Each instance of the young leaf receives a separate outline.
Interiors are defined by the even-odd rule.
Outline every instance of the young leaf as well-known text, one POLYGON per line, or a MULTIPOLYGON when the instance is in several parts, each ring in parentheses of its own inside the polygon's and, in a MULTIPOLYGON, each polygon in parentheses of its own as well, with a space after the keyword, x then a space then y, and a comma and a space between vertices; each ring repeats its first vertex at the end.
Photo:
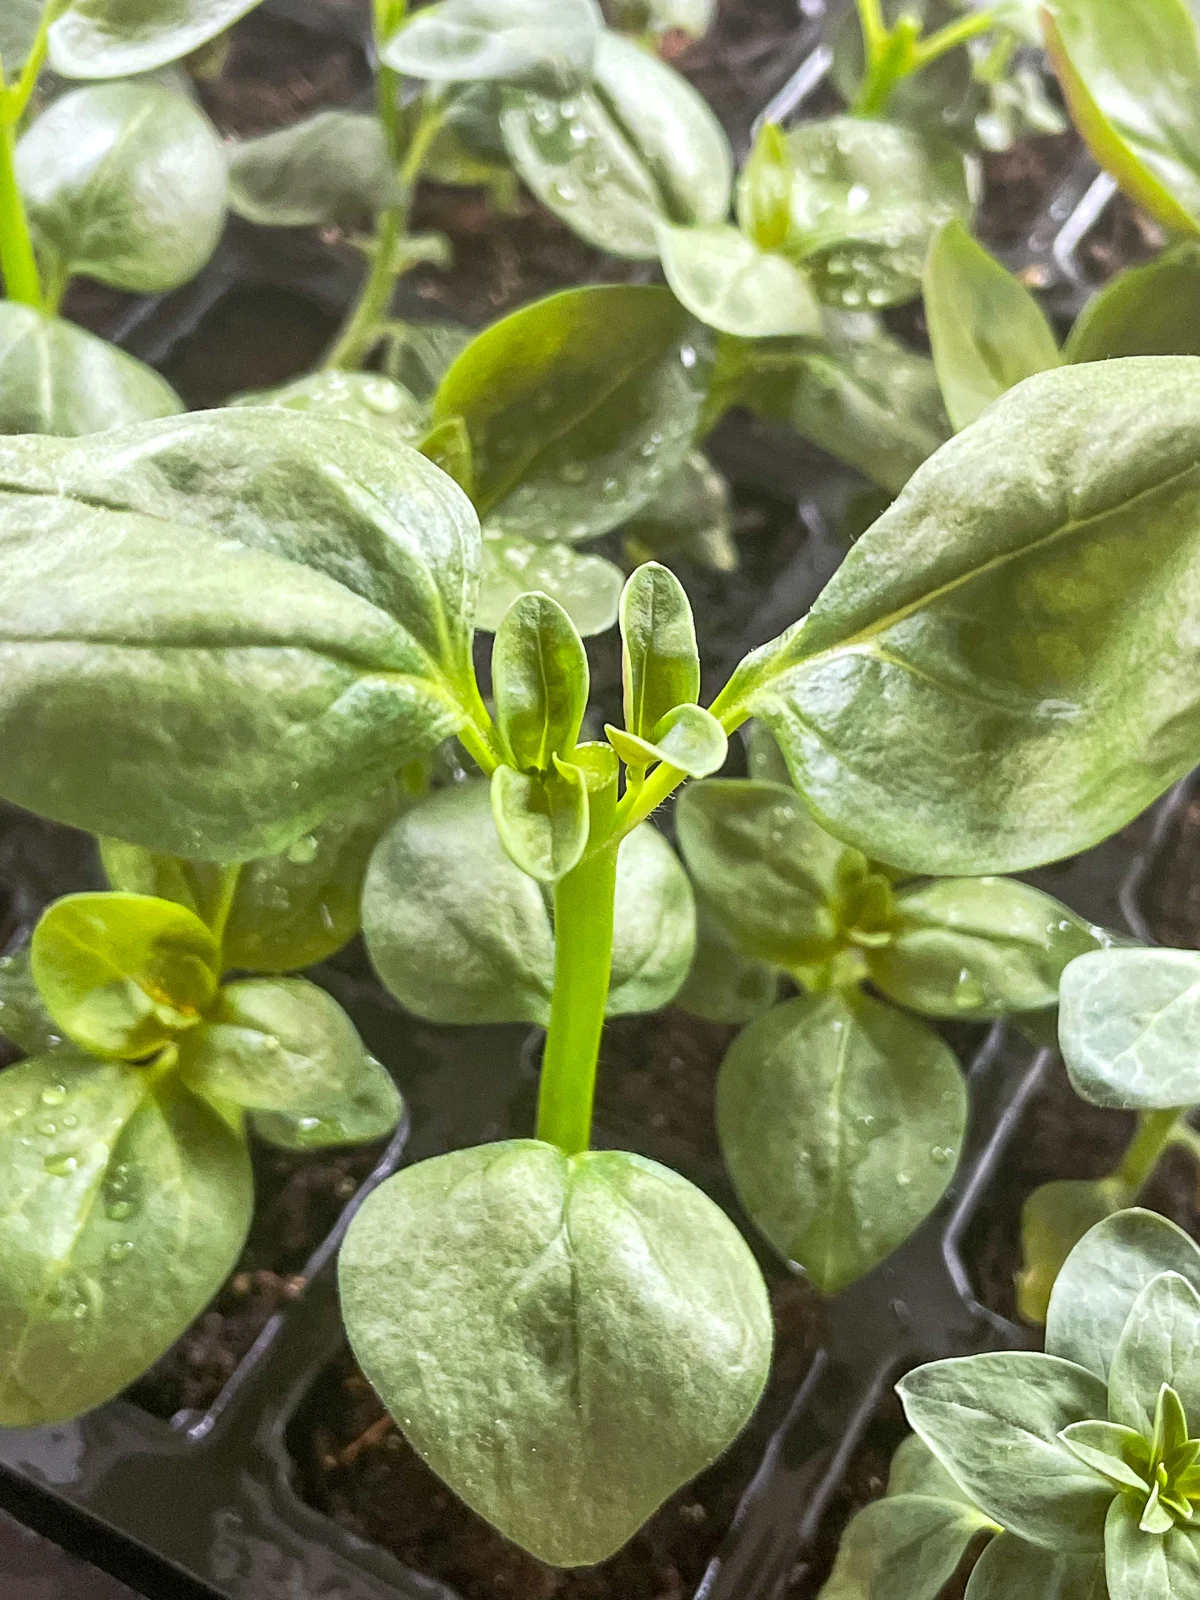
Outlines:
POLYGON ((341 110, 325 110, 290 126, 258 138, 238 141, 228 147, 230 209, 254 224, 281 227, 328 226, 361 226, 399 198, 399 189, 381 121, 375 116, 341 110))
POLYGON ((758 780, 713 780, 688 786, 677 801, 676 824, 680 847, 699 894, 731 930, 745 953, 789 969, 819 963, 831 955, 838 939, 836 897, 848 851, 815 824, 795 791, 758 780))
POLYGON ((1056 1003, 1062 970, 1078 955, 1097 948, 1098 932, 1051 897, 1023 883, 1001 878, 945 879, 899 890, 894 904, 898 920, 888 944, 867 954, 872 981, 895 1001, 929 1016, 985 1018, 1052 1007, 1056 1003))
POLYGON ((6 1264, 0 1285, 0 1425, 23 1427, 63 1421, 105 1402, 143 1372, 186 1330, 232 1270, 246 1236, 252 1211, 252 1173, 243 1135, 172 1076, 62 1051, 8 1068, 0 1076, 0 1247, 6 1264))
POLYGON ((362 424, 386 439, 417 445, 427 432, 427 408, 403 386, 379 374, 335 371, 319 371, 274 390, 247 394, 229 402, 236 407, 271 407, 306 412, 362 424))
MULTIPOLYGON (((554 963, 553 935, 545 891, 515 866, 501 846, 490 811, 488 785, 472 781, 426 797, 394 825, 375 851, 365 887, 362 918, 370 957, 386 986, 410 1011, 437 1022, 548 1022, 554 963)), ((694 948, 695 914, 688 878, 664 837, 648 824, 623 839, 619 849, 612 970, 607 1007, 608 1015, 654 1011, 669 1003, 686 976, 694 948)))
POLYGON ((732 158, 726 134, 705 101, 680 73, 640 46, 607 31, 601 34, 591 84, 564 101, 517 89, 505 91, 501 125, 509 156, 519 175, 537 197, 582 239, 609 253, 648 261, 658 256, 657 228, 663 223, 703 226, 723 222, 728 214, 732 182, 732 158))
POLYGON ((1142 1290, 1129 1313, 1114 1355, 1108 1381, 1110 1419, 1150 1438, 1155 1432, 1156 1409, 1164 1383, 1174 1390, 1188 1415, 1200 1419, 1200 1292, 1179 1273, 1169 1272, 1158 1275, 1142 1290))
POLYGON ((1073 1086, 1082 1097, 1097 1105, 1128 1109, 1165 1109, 1200 1102, 1200 952, 1135 948, 1093 952, 1070 963, 1062 977, 1059 1024, 1060 1045, 1073 1086))
POLYGON ((1200 1249, 1180 1228, 1154 1213, 1135 1208, 1120 1212, 1094 1226, 1071 1253, 1058 1276, 1050 1302, 1046 1330, 1046 1352, 1085 1367, 1106 1382, 1115 1351, 1132 1308, 1145 1287, 1163 1272, 1176 1272, 1200 1290, 1200 1249))
POLYGON ((1200 244, 1184 240, 1150 263, 1120 272, 1090 300, 1072 328, 1064 349, 1065 360, 1077 363, 1133 356, 1166 355, 1200 355, 1200 244))
POLYGON ((562 1567, 597 1563, 623 1544, 671 1492, 719 1455, 746 1422, 762 1391, 770 1358, 771 1324, 766 1293, 755 1260, 732 1224, 710 1200, 676 1174, 634 1155, 598 1151, 569 1158, 545 1143, 516 1141, 456 1152, 409 1168, 374 1190, 352 1221, 339 1262, 343 1312, 356 1356, 418 1453, 475 1510, 539 1558, 562 1567))
POLYGON ((1074 1424, 1063 1430, 1062 1439, 1078 1458, 1107 1477, 1117 1486, 1129 1488, 1146 1495, 1150 1493, 1151 1449, 1146 1438, 1136 1430, 1120 1424, 1104 1421, 1087 1421, 1074 1424))
POLYGON ((208 928, 188 909, 165 900, 123 893, 89 893, 66 896, 53 904, 42 916, 33 934, 30 965, 37 988, 60 1029, 84 1049, 104 1057, 135 1059, 154 1053, 200 1022, 216 996, 219 973, 219 949, 208 928))
POLYGON ((582 641, 563 608, 542 593, 525 594, 512 604, 496 634, 492 656, 492 672, 498 729, 515 766, 523 772, 550 772, 555 756, 569 757, 576 747, 589 693, 589 667, 582 641))
POLYGON ((740 562, 734 541, 730 489, 726 480, 701 451, 693 451, 646 505, 627 522, 623 531, 626 556, 633 566, 678 555, 719 572, 733 572, 740 562))
POLYGON ((428 431, 420 441, 418 447, 423 454, 449 476, 471 497, 474 492, 474 464, 470 436, 462 417, 450 417, 428 431))
POLYGON ((248 1121, 257 1136, 278 1148, 296 1151, 304 1151, 364 1143, 386 1137, 393 1132, 404 1113, 404 1102, 390 1075, 375 1058, 364 1055, 359 1074, 341 1097, 323 1104, 319 1112, 300 1114, 277 1112, 253 1112, 248 1121))
POLYGON ((589 828, 588 792, 581 768, 555 758, 553 771, 524 774, 503 764, 492 775, 490 790, 493 819, 505 850, 521 870, 544 884, 554 884, 579 862, 587 843, 589 828))
POLYGON ((803 123, 787 135, 793 170, 790 231, 783 251, 808 271, 818 295, 831 304, 853 310, 884 307, 916 297, 930 241, 938 228, 953 217, 969 218, 973 206, 962 152, 934 138, 925 138, 898 124, 847 116, 803 123))
POLYGON ((697 702, 700 691, 700 662, 691 607, 685 590, 671 571, 657 563, 647 563, 635 569, 622 592, 620 610, 624 719, 626 732, 638 738, 648 738, 666 714, 678 706, 697 702))
POLYGON ((1192 1532, 1176 1526, 1164 1535, 1147 1534, 1139 1526, 1139 1509, 1133 1500, 1118 1495, 1111 1505, 1105 1532, 1105 1564, 1108 1600, 1188 1600, 1200 1590, 1200 1541, 1192 1532))
POLYGON ((891 1600, 900 1595, 906 1600, 935 1600, 957 1569, 971 1541, 983 1532, 993 1530, 996 1524, 962 1499, 946 1500, 913 1494, 886 1498, 866 1506, 852 1519, 841 1540, 833 1573, 821 1590, 819 1600, 891 1600))
POLYGON ((93 79, 122 78, 150 72, 193 53, 225 31, 257 6, 260 0, 68 0, 49 30, 50 64, 61 77, 93 79))
POLYGON ((109 343, 68 322, 11 301, 0 301, 0 434, 40 434, 72 437, 100 432, 140 421, 173 416, 184 409, 181 399, 154 370, 109 343))
POLYGON ((611 530, 644 505, 690 451, 708 373, 704 345, 689 317, 666 289, 645 286, 588 286, 551 296, 507 316, 477 337, 448 370, 435 397, 432 424, 457 415, 467 422, 475 468, 475 501, 491 532, 543 539, 549 530, 573 543, 611 530))
POLYGON ((590 78, 601 30, 601 17, 593 0, 440 0, 413 15, 381 45, 383 62, 399 73, 440 83, 497 81, 564 92, 583 86, 590 78))
POLYGON ((197 274, 213 254, 224 226, 227 196, 226 164, 218 135, 205 115, 186 96, 152 83, 112 83, 81 88, 54 101, 21 139, 16 156, 17 175, 36 237, 49 254, 71 275, 85 275, 121 290, 157 294, 181 286, 197 274))
POLYGON ((1119 1210, 1129 1197, 1122 1186, 1109 1181, 1061 1180, 1039 1186, 1026 1200, 1022 1208, 1022 1269, 1016 1280, 1018 1312, 1027 1322, 1045 1324, 1055 1283, 1070 1254, 1092 1227, 1119 1210))
POLYGON ((336 1001, 316 985, 297 978, 246 979, 226 985, 207 1020, 180 1042, 179 1065, 182 1078, 194 1091, 210 1099, 256 1110, 320 1115, 327 1107, 333 1109, 351 1093, 363 1074, 364 1048, 351 1021, 336 1001))
POLYGON ((606 735, 622 760, 631 767, 638 768, 664 762, 695 778, 702 779, 719 770, 726 760, 729 742, 721 724, 706 710, 696 705, 684 704, 667 713, 654 728, 650 739, 640 739, 610 725, 606 726, 606 735))
POLYGON ((792 163, 786 134, 780 126, 769 121, 763 123, 737 184, 736 203, 738 224, 741 231, 763 251, 776 252, 786 243, 791 225, 792 163))
POLYGON ((973 1571, 966 1592, 967 1600, 1050 1600, 1110 1600, 1105 1584, 1103 1553, 1081 1556, 1066 1555, 1026 1542, 1006 1531, 990 1542, 973 1571))
POLYGON ((478 523, 462 491, 414 450, 386 443, 356 424, 266 408, 204 413, 76 442, 31 438, 0 443, 0 636, 6 665, 0 685, 1 786, 6 797, 59 820, 167 853, 231 862, 280 852, 333 812, 374 791, 464 723, 475 701, 470 622, 479 551, 478 523))
POLYGON ((64 1044, 62 1034, 48 1010, 32 976, 29 945, 0 957, 0 1034, 27 1055, 41 1055, 64 1044))
POLYGON ((1022 283, 975 242, 962 220, 954 219, 944 225, 934 239, 924 273, 925 310, 935 366, 948 413, 956 431, 972 423, 992 401, 1029 376, 1061 364, 1057 339, 1038 303, 1022 283))
POLYGON ((779 254, 765 251, 731 225, 679 226, 660 225, 658 237, 663 270, 671 289, 684 306, 704 323, 724 333, 747 338, 791 336, 819 337, 822 331, 820 307, 805 272, 779 254))
POLYGON ((674 998, 676 1005, 693 1015, 715 1023, 740 1024, 748 1022, 773 1005, 778 997, 780 975, 774 966, 743 955, 736 938, 701 900, 697 905, 697 927, 695 953, 686 980, 674 998))
POLYGON ((1029 1352, 1004 1352, 936 1362, 916 1369, 896 1385, 909 1421, 976 1504, 1010 1533, 1065 1554, 1086 1554, 1100 1550, 1112 1486, 1082 1464, 1057 1437, 1070 1424, 1104 1417, 1106 1407, 1105 1384, 1093 1374, 1065 1360, 1029 1352))
POLYGON ((1075 124, 1097 159, 1134 201, 1173 233, 1193 234, 1200 231, 1200 49, 1195 20, 1184 0, 1143 0, 1133 26, 1126 0, 1051 0, 1044 23, 1048 51, 1075 124))
POLYGON ((564 544, 516 536, 490 534, 483 540, 483 561, 475 623, 482 630, 495 630, 515 600, 533 590, 541 591, 559 603, 583 638, 607 631, 617 619, 619 599, 625 579, 621 569, 600 556, 581 553, 564 544))
POLYGON ((785 1002, 751 1023, 733 1043, 722 1065, 717 1085, 717 1121, 724 1157, 740 1199, 760 1229, 785 1257, 803 1267, 821 1292, 832 1294, 858 1279, 900 1245, 937 1204, 953 1175, 966 1119, 966 1092, 955 1055, 926 1024, 869 998, 832 992, 785 1002))
POLYGON ((1194 358, 1146 358, 1055 370, 1027 380, 936 454, 896 503, 859 540, 802 624, 745 660, 715 709, 725 719, 735 705, 763 719, 779 739, 795 781, 823 825, 897 868, 944 875, 1016 871, 1075 853, 1112 834, 1194 764, 1200 733, 1188 618, 1200 603, 1194 444, 1200 421, 1200 362, 1194 358), (923 730, 897 760, 896 727, 923 730))

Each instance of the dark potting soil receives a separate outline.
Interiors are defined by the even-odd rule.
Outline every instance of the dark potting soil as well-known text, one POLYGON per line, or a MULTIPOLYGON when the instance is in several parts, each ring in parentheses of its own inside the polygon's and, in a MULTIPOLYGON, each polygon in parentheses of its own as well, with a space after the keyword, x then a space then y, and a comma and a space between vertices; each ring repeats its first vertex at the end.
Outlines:
POLYGON ((1144 264, 1158 255, 1168 242, 1165 232, 1153 221, 1140 211, 1122 194, 1117 194, 1108 204, 1096 225, 1083 239, 1077 254, 1088 283, 1100 286, 1126 267, 1144 264))

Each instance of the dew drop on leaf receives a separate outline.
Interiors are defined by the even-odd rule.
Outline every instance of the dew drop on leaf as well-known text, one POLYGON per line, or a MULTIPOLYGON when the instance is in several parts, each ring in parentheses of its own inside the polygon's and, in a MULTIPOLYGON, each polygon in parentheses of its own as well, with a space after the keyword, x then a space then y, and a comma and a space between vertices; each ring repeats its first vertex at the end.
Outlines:
POLYGON ((40 1099, 44 1105, 53 1106, 62 1104, 67 1096, 67 1087, 62 1083, 46 1086, 42 1091, 40 1099))
POLYGON ((68 1177, 78 1169, 78 1157, 72 1152, 61 1152, 46 1157, 44 1161, 44 1168, 50 1175, 58 1177, 68 1177))

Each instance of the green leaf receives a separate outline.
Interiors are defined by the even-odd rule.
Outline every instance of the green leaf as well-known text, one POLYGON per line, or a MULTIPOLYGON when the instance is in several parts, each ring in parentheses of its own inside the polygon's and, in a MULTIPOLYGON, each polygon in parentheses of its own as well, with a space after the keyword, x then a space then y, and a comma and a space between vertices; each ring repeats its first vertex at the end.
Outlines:
POLYGON ((403 764, 427 752, 466 721, 475 696, 470 627, 479 550, 477 519, 461 490, 415 451, 379 439, 357 424, 265 408, 204 413, 76 442, 31 438, 0 442, 0 746, 6 753, 0 784, 5 797, 61 821, 169 853, 231 862, 280 852, 334 811, 377 791, 403 764))
POLYGON ((41 1055, 64 1044, 62 1034, 47 1008, 34 981, 31 969, 29 944, 0 958, 0 1034, 27 1055, 41 1055))
POLYGON ((704 226, 672 226, 661 224, 658 237, 663 269, 670 287, 684 306, 705 324, 728 334, 748 338, 800 336, 818 337, 822 330, 820 307, 805 272, 779 254, 765 251, 734 227, 723 223, 704 226))
POLYGON ((1016 1278, 1018 1311, 1026 1321, 1038 1324, 1046 1323, 1053 1287, 1069 1255, 1093 1226, 1119 1210, 1128 1197, 1122 1184, 1109 1181, 1060 1180, 1037 1187, 1023 1203, 1021 1218, 1022 1268, 1016 1278))
POLYGON ((1057 1436, 1072 1423, 1102 1418, 1106 1410, 1106 1386, 1092 1372, 1052 1356, 1027 1352, 1004 1352, 936 1362, 916 1369, 896 1385, 910 1423, 973 1500, 986 1513, 1009 1532, 1063 1554, 1099 1551, 1112 1487, 1077 1460, 1057 1436))
POLYGON ((536 196, 583 240, 610 254, 646 260, 658 258, 657 227, 663 222, 704 226, 726 220, 732 187, 732 158, 726 134, 703 98, 679 73, 649 52, 609 31, 601 34, 591 84, 562 101, 518 89, 505 91, 501 125, 509 156, 518 174, 536 196))
POLYGON ((183 402, 155 371, 118 348, 65 321, 11 301, 0 301, 0 434, 87 435, 139 421, 172 416, 183 410, 183 402))
POLYGON ((1127 1209, 1095 1225, 1071 1253, 1056 1281, 1047 1316, 1046 1348, 1049 1353, 1080 1364, 1107 1382, 1110 1366, 1128 1318, 1141 1292, 1163 1272, 1176 1272, 1200 1290, 1200 1249, 1182 1230, 1159 1215, 1140 1209, 1127 1209))
POLYGON ((832 1574, 820 1592, 820 1600, 891 1600, 898 1595, 907 1600, 935 1600, 957 1569, 969 1544, 980 1532, 995 1529, 992 1521, 961 1500, 949 1501, 917 1495, 904 1495, 871 1503, 856 1514, 843 1534, 832 1574))
POLYGON ((1091 299, 1075 323, 1065 346, 1065 359, 1077 363, 1132 356, 1165 355, 1200 355, 1200 245, 1185 240, 1145 266, 1129 268, 1115 276, 1091 299))
POLYGON ((342 1097, 324 1104, 319 1113, 293 1114, 278 1112, 253 1112, 250 1117, 250 1125, 257 1136, 278 1148, 297 1151, 331 1148, 368 1142, 386 1137, 393 1132, 404 1113, 404 1102, 390 1075, 375 1058, 364 1055, 359 1075, 342 1097))
POLYGON ((647 739, 668 712, 683 704, 694 704, 699 699, 701 675, 693 615, 688 597, 680 582, 669 569, 653 562, 637 567, 624 587, 620 605, 624 724, 628 734, 647 739))
POLYGON ((381 45, 382 60, 396 72, 440 83, 498 81, 565 92, 584 85, 590 77, 601 31, 601 15, 592 0, 442 0, 415 13, 381 45))
POLYGON ((924 303, 935 367, 950 419, 957 430, 970 425, 991 402, 1030 375, 1059 366, 1061 359, 1057 339, 1038 303, 1023 284, 975 242, 962 220, 954 219, 944 225, 934 239, 924 273, 924 303))
POLYGON ((205 115, 186 96, 153 83, 94 84, 56 99, 22 137, 16 153, 16 173, 37 242, 70 275, 85 275, 120 290, 158 294, 179 287, 197 275, 214 251, 224 228, 227 194, 226 163, 218 136, 205 115))
MULTIPOLYGON (((435 1022, 548 1022, 554 963, 553 935, 546 892, 510 860, 500 843, 490 810, 488 785, 477 780, 429 795, 397 821, 375 851, 364 891, 363 924, 370 957, 385 985, 408 1009, 435 1022)), ((619 847, 612 971, 607 1007, 608 1015, 655 1011, 670 1001, 685 978, 695 945, 695 915, 688 878, 666 840, 649 824, 630 833, 619 847)))
POLYGON ((665 715, 653 730, 651 739, 640 739, 610 725, 606 726, 606 735, 623 762, 635 768, 643 768, 661 761, 697 779, 705 778, 722 767, 728 754, 728 739, 720 723, 706 710, 698 706, 685 704, 676 707, 665 715))
POLYGON ((1170 1108, 1200 1103, 1200 953, 1182 950, 1132 948, 1098 951, 1073 961, 1063 974, 1059 1026, 1060 1046, 1074 1087, 1083 1098, 1101 1106, 1130 1109, 1170 1108))
POLYGON ((1200 1584, 1200 1544, 1194 1534, 1176 1527, 1164 1535, 1146 1534, 1140 1528, 1138 1503, 1118 1495, 1110 1508, 1105 1535, 1105 1565, 1109 1600, 1190 1600, 1200 1584))
POLYGON ((147 896, 119 893, 85 893, 63 897, 47 909, 35 929, 31 947, 31 970, 38 989, 60 1029, 83 1048, 101 1056, 137 1059, 160 1049, 202 1020, 216 996, 219 973, 219 949, 208 928, 187 908, 147 896))
POLYGON ((595 1151, 569 1158, 545 1143, 514 1141, 453 1153, 409 1168, 375 1190, 354 1217, 340 1257, 342 1309, 357 1359, 419 1454, 471 1507, 536 1556, 559 1567, 596 1564, 617 1550, 670 1494, 721 1453, 749 1418, 765 1383, 772 1344, 767 1296, 752 1255, 732 1224, 706 1196, 669 1170, 631 1154, 595 1151))
POLYGON ((24 64, 38 31, 45 0, 7 0, 0 17, 0 55, 9 78, 15 77, 24 64))
POLYGON ((402 331, 402 340, 392 346, 388 370, 390 375, 423 402, 431 402, 443 375, 475 337, 473 330, 451 323, 406 323, 402 331))
POLYGON ((763 123, 757 135, 750 155, 739 177, 736 192, 736 209, 739 229, 763 251, 774 252, 786 243, 790 229, 793 178, 792 163, 786 134, 780 126, 769 121, 763 123))
POLYGON ((906 1239, 935 1206, 952 1178, 965 1124, 967 1104, 962 1075, 952 1051, 923 1023, 875 1000, 836 992, 785 1002, 751 1023, 733 1043, 722 1064, 717 1087, 717 1124, 726 1163, 740 1199, 758 1226, 784 1256, 803 1267, 821 1292, 835 1294, 883 1260, 906 1239))
POLYGON ((685 982, 675 997, 676 1005, 693 1015, 716 1023, 739 1024, 748 1022, 773 1005, 778 997, 780 975, 772 965, 744 956, 735 936, 701 899, 697 905, 697 928, 695 954, 685 982))
POLYGON ((244 1138, 209 1105, 186 1090, 174 1076, 63 1052, 21 1063, 0 1073, 0 1248, 5 1262, 0 1289, 0 1424, 20 1427, 64 1421, 104 1402, 141 1374, 185 1331, 234 1267, 249 1226, 253 1201, 251 1171, 244 1138))
POLYGON ((676 824, 681 850, 700 895, 735 934, 743 952, 786 968, 817 964, 831 957, 839 938, 836 899, 850 852, 816 825, 794 791, 772 783, 724 778, 687 786, 676 804, 676 824))
POLYGON ((280 1111, 303 1115, 332 1110, 349 1095, 363 1074, 364 1048, 351 1020, 333 998, 315 985, 299 978, 245 979, 225 986, 207 1020, 179 1043, 179 1066, 182 1079, 196 1092, 210 1099, 259 1111, 280 1111))
POLYGON ((680 555, 719 572, 733 572, 740 562, 734 541, 730 489, 725 478, 700 451, 693 451, 646 505, 627 522, 624 529, 625 552, 632 565, 680 555))
POLYGON ((1176 1392, 1187 1413, 1200 1421, 1200 1294, 1183 1276, 1169 1271, 1156 1277, 1142 1290, 1129 1313, 1114 1355, 1108 1381, 1109 1418, 1149 1438, 1155 1431, 1156 1409, 1164 1383, 1176 1392))
POLYGON ((890 1497, 902 1495, 914 1495, 953 1501, 968 1505, 973 1503, 917 1434, 910 1434, 902 1442, 894 1454, 889 1471, 886 1494, 890 1497))
POLYGON ((362 424, 386 439, 418 445, 426 433, 426 407, 400 384, 375 373, 330 371, 316 372, 277 389, 243 395, 229 403, 235 407, 272 407, 310 413, 362 424))
POLYGON ((449 476, 471 497, 474 491, 474 465, 470 437, 462 417, 450 417, 426 433, 417 446, 423 454, 449 476))
POLYGON ((1044 25, 1047 47, 1075 125, 1096 158, 1137 204, 1174 233, 1195 234, 1200 228, 1200 53, 1195 20, 1183 0, 1144 0, 1133 27, 1125 0, 1051 0, 1044 25))
POLYGON ((898 304, 917 296, 929 244, 938 228, 953 217, 969 218, 972 207, 967 171, 961 151, 894 123, 848 116, 802 123, 787 135, 793 170, 790 231, 783 251, 810 273, 816 294, 831 304, 854 310, 898 304))
POLYGON ((495 630, 517 597, 535 590, 548 595, 562 606, 581 636, 588 637, 608 630, 617 619, 619 599, 625 579, 622 570, 603 557, 579 552, 564 544, 514 536, 489 534, 483 541, 483 563, 475 622, 481 630, 495 630))
POLYGON ((1132 1489, 1144 1496, 1150 1493, 1148 1480, 1151 1468, 1151 1453, 1149 1445, 1141 1433, 1124 1425, 1103 1421, 1087 1421, 1073 1424, 1062 1431, 1062 1439, 1079 1459, 1101 1473, 1118 1486, 1132 1489))
POLYGON ((1077 852, 1112 834, 1193 765, 1200 737, 1189 629, 1200 565, 1196 559, 1200 514, 1194 444, 1200 420, 1200 362, 1193 358, 1145 358, 1042 373, 1003 397, 921 469, 905 494, 860 538, 803 623, 745 660, 721 698, 721 715, 738 706, 765 721, 782 744, 795 782, 824 826, 896 868, 946 875, 1015 871, 1077 852), (922 731, 897 760, 896 729, 922 731))
POLYGON ((647 503, 690 450, 707 379, 707 349, 702 335, 668 290, 646 286, 591 286, 556 294, 505 317, 475 339, 445 374, 433 405, 433 424, 458 414, 467 423, 475 467, 475 501, 491 532, 533 538, 557 537, 574 543, 612 530, 647 503))
POLYGON ((55 72, 66 78, 109 79, 148 73, 197 51, 254 9, 260 0, 70 0, 49 30, 50 62, 55 72))
POLYGON ((555 756, 569 757, 576 747, 587 703, 590 682, 587 655, 580 638, 564 609, 543 593, 529 593, 515 600, 497 630, 492 656, 492 673, 498 729, 514 765, 523 772, 551 772, 555 756))
POLYGON ((277 227, 340 226, 355 227, 373 221, 377 212, 398 201, 400 192, 381 121, 375 116, 341 110, 326 110, 265 136, 233 142, 227 149, 230 209, 252 223, 277 227))
POLYGON ((984 1019, 1052 1007, 1058 999, 1059 980, 1066 965, 1081 953, 1095 949, 1100 939, 1092 927, 1051 897, 1021 882, 1000 878, 942 879, 897 891, 895 905, 898 921, 887 946, 867 954, 872 981, 895 1001, 930 1016, 984 1019))
POLYGON ((1069 1600, 1110 1600, 1105 1585, 1103 1555, 1071 1556, 1025 1542, 1010 1533, 1002 1533, 987 1546, 973 1572, 966 1592, 968 1600, 1069 1600))
POLYGON ((587 787, 582 770, 555 757, 554 771, 524 774, 507 765, 498 766, 491 779, 491 810, 503 846, 516 865, 541 883, 554 884, 580 861, 588 839, 589 819, 587 787))

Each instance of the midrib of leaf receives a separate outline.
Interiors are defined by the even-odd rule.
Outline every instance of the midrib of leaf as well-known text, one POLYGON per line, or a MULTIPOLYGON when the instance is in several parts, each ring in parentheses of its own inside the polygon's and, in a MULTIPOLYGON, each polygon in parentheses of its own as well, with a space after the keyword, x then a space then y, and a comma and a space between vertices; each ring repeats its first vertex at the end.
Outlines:
POLYGON ((84 181, 83 194, 91 203, 91 215, 86 217, 79 234, 81 249, 75 257, 79 260, 87 260, 92 247, 88 242, 97 232, 102 241, 106 235, 103 220, 97 225, 95 213, 97 208, 103 206, 103 191, 111 169, 127 146, 134 142, 152 112, 147 98, 132 119, 121 131, 92 173, 84 181))

